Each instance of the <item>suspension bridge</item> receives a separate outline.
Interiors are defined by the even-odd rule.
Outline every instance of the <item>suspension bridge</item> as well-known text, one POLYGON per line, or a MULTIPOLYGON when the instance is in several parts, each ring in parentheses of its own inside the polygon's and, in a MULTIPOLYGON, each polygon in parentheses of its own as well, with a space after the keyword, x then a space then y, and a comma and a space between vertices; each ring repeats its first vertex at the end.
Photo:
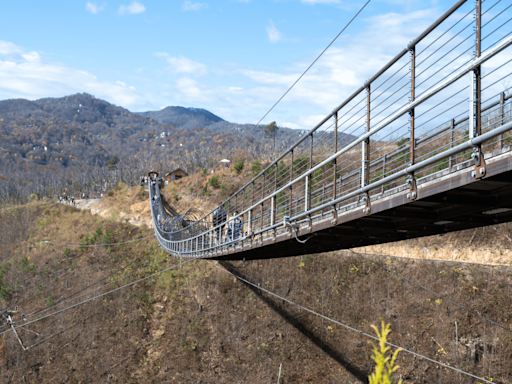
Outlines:
POLYGON ((286 257, 384 243, 512 221, 512 95, 510 84, 503 81, 512 73, 512 30, 507 21, 498 28, 493 24, 497 17, 479 1, 475 3, 460 0, 311 130, 250 181, 206 216, 192 210, 180 215, 162 204, 158 184, 150 187, 150 203, 156 237, 163 248, 170 254, 187 258, 208 258, 232 260, 286 257), (225 228, 231 228, 230 235, 225 236, 225 228))

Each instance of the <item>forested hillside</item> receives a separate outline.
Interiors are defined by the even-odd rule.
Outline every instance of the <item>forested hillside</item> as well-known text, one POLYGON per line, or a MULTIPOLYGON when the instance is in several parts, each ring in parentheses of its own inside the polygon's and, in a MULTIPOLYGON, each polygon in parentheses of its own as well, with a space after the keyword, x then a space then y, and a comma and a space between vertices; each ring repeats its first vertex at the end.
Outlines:
POLYGON ((60 98, 48 98, 31 101, 21 99, 0 101, 0 202, 26 202, 29 195, 54 196, 66 190, 76 190, 100 193, 119 182, 135 183, 139 176, 154 168, 163 173, 179 167, 190 172, 211 166, 241 139, 244 157, 268 156, 274 151, 263 139, 258 140, 251 136, 245 136, 240 133, 224 133, 199 126, 192 130, 174 127, 111 104, 87 94, 83 93, 60 98))

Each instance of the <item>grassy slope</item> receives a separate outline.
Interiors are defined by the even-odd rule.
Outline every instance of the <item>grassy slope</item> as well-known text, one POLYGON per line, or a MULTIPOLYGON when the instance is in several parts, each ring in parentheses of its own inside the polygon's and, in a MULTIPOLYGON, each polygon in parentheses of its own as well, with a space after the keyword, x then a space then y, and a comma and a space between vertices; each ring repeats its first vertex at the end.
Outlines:
MULTIPOLYGON (((365 338, 247 287, 205 262, 194 261, 179 268, 27 327, 41 336, 20 329, 19 334, 26 347, 43 342, 24 352, 12 333, 0 336, 0 382, 39 383, 55 382, 86 383, 113 382, 136 383, 259 383, 276 382, 280 363, 284 364, 281 383, 338 383, 363 382, 372 369, 371 350, 365 338)), ((290 299, 371 334, 370 324, 377 324, 380 316, 392 324, 392 341, 435 359, 493 378, 494 382, 511 382, 511 335, 475 317, 401 280, 354 255, 338 252, 285 259, 235 264, 252 280, 290 299), (458 324, 459 346, 456 350, 454 322, 458 324)), ((27 314, 69 295, 114 272, 117 278, 165 257, 153 238, 125 245, 81 250, 73 247, 67 254, 64 247, 39 243, 47 239, 57 242, 80 244, 102 229, 95 243, 141 238, 152 231, 145 227, 132 226, 115 213, 108 218, 49 203, 35 203, 29 206, 1 213, 0 226, 20 222, 19 246, 4 248, 0 264, 10 263, 2 282, 12 289, 10 298, 1 302, 3 307, 17 302, 19 313, 27 314)), ((512 327, 512 272, 509 268, 377 258, 391 268, 505 325, 512 327)), ((401 374, 411 383, 458 382, 456 374, 401 353, 399 360, 401 374)), ((178 193, 179 210, 201 203, 203 191, 189 191, 194 179, 188 178, 166 188, 166 194, 178 193)), ((124 196, 139 192, 121 187, 108 197, 123 204, 118 211, 131 209, 124 196)), ((223 197, 218 189, 210 192, 211 206, 223 197)), ((237 176, 225 172, 222 182, 235 184, 237 176)), ((178 261, 169 259, 158 264, 159 269, 175 265, 178 261)), ((106 292, 106 287, 93 293, 106 292)), ((136 275, 145 276, 149 271, 136 275)))

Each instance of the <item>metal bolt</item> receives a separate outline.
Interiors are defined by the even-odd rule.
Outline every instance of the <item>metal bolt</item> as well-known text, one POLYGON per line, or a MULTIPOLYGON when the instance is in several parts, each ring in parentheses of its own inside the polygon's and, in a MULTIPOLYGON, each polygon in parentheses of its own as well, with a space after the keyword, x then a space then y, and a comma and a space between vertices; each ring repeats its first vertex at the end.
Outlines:
POLYGON ((412 192, 412 198, 415 198, 416 196, 416 192, 412 192))
POLYGON ((474 179, 476 176, 476 172, 474 171, 472 171, 471 175, 474 179))
POLYGON ((407 195, 408 200, 409 199, 411 198, 411 194, 409 192, 407 195))
POLYGON ((480 169, 480 174, 483 175, 485 171, 485 169, 486 168, 482 167, 480 169))

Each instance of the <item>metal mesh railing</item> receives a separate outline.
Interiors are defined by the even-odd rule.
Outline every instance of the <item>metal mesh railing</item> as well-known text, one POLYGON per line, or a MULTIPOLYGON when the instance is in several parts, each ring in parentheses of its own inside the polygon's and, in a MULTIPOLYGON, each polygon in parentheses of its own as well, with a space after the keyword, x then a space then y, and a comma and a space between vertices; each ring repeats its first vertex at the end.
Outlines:
MULTIPOLYGON (((206 216, 192 210, 180 216, 169 214, 159 202, 152 203, 153 222, 160 242, 168 252, 188 257, 211 256, 256 244, 290 230, 282 224, 285 220, 303 227, 334 212, 340 213, 364 205, 365 201, 403 190, 411 176, 420 184, 440 175, 472 166, 475 151, 488 157, 512 143, 508 125, 512 120, 511 64, 510 53, 512 41, 512 6, 495 4, 491 10, 485 3, 460 0, 448 11, 314 128, 248 183, 206 216)), ((158 186, 152 186, 150 198, 159 196, 158 186)))

